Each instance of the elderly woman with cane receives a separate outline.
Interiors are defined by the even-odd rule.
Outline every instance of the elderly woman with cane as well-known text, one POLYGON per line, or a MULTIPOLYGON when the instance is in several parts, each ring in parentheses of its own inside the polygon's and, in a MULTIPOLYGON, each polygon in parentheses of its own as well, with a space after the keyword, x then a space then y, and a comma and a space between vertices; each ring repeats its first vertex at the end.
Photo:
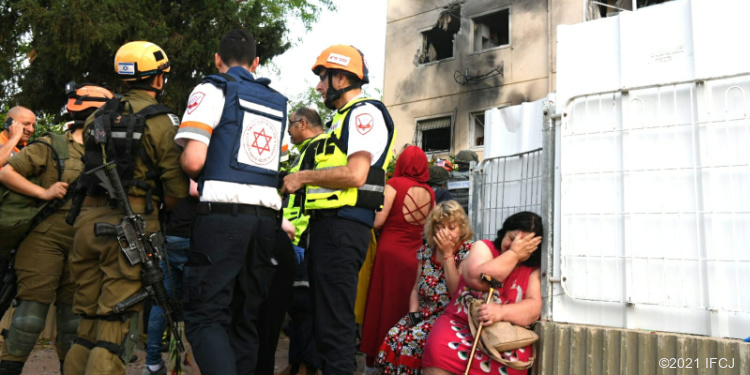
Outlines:
MULTIPOLYGON (((475 339, 470 331, 468 312, 470 306, 475 299, 491 301, 477 309, 476 316, 485 328, 496 322, 505 321, 518 325, 527 326, 538 320, 541 313, 541 279, 539 267, 541 262, 540 246, 543 230, 541 219, 538 215, 530 212, 520 212, 506 219, 494 242, 486 240, 476 242, 463 265, 457 290, 445 312, 435 323, 425 345, 422 364, 425 375, 464 374, 526 374, 528 370, 515 370, 491 358, 478 347, 472 361, 469 361, 475 339), (488 298, 489 285, 481 280, 482 273, 488 275, 492 280, 502 281, 502 285, 488 298)), ((532 349, 531 345, 501 353, 502 359, 512 362, 526 362, 532 355, 532 349)))

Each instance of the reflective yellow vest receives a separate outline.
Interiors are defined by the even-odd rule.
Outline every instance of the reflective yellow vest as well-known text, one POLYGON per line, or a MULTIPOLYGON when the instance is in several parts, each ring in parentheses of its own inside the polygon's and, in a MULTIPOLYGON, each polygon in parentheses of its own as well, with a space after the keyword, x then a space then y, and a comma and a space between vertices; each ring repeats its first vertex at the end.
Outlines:
MULTIPOLYGON (((302 200, 304 195, 290 194, 289 197, 289 201, 283 212, 284 217, 290 221, 294 226, 296 231, 293 243, 299 246, 300 238, 306 229, 309 223, 310 216, 305 214, 302 210, 302 200)), ((329 134, 322 133, 314 137, 306 140, 294 147, 300 151, 300 153, 297 158, 287 170, 289 174, 299 171, 303 160, 310 145, 321 139, 327 138, 329 134)))
POLYGON ((359 188, 330 189, 312 185, 307 186, 305 201, 305 210, 326 209, 333 209, 348 206, 377 210, 381 209, 384 199, 385 173, 389 163, 392 159, 395 136, 395 130, 393 122, 385 106, 379 101, 367 98, 359 98, 349 102, 345 106, 338 110, 334 116, 332 123, 338 125, 328 138, 321 142, 315 148, 314 170, 318 170, 347 165, 347 150, 349 125, 349 119, 352 109, 367 104, 373 105, 381 111, 388 129, 388 140, 386 148, 379 159, 370 167, 365 184, 359 188))

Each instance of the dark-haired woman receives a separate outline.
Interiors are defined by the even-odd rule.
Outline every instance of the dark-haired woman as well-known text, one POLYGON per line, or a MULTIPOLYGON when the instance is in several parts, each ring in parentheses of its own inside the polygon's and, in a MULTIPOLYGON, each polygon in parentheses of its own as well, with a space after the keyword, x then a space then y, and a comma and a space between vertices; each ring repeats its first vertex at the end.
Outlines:
MULTIPOLYGON (((475 243, 462 268, 462 274, 457 290, 445 312, 435 323, 425 345, 422 363, 425 375, 459 374, 464 372, 474 339, 469 328, 467 315, 468 307, 474 299, 486 300, 488 286, 480 281, 479 276, 483 273, 490 275, 494 280, 503 280, 503 287, 495 292, 492 302, 481 307, 478 311, 478 317, 485 327, 497 321, 506 321, 519 325, 529 325, 538 320, 542 308, 540 271, 541 255, 539 250, 543 229, 541 219, 538 215, 530 212, 520 212, 506 219, 494 242, 486 240, 475 243)), ((477 348, 470 372, 472 374, 524 374, 527 372, 507 368, 477 348)), ((500 353, 504 358, 511 361, 527 361, 531 356, 531 345, 520 349, 500 353)))

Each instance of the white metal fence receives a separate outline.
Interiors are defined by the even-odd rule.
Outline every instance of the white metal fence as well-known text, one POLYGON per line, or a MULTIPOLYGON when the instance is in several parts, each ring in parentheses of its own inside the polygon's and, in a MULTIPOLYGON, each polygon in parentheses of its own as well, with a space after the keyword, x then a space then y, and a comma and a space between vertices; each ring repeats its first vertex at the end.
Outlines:
POLYGON ((737 76, 670 84, 580 96, 566 103, 561 131, 560 170, 561 179, 560 226, 562 287, 568 296, 581 300, 626 303, 750 313, 750 288, 743 287, 750 272, 750 120, 750 75, 737 76))
POLYGON ((469 197, 469 214, 475 233, 475 239, 494 239, 503 222, 508 216, 521 211, 531 211, 542 215, 542 196, 543 174, 542 167, 543 149, 539 149, 508 156, 488 158, 482 161, 477 167, 472 170, 469 197))

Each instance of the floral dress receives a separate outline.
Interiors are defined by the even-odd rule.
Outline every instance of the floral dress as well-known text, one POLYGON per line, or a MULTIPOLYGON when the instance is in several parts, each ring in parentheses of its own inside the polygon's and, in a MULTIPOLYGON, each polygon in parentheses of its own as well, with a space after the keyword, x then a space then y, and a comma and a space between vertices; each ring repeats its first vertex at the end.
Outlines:
MULTIPOLYGON (((459 281, 457 291, 443 315, 434 322, 432 331, 424 349, 424 367, 437 367, 453 373, 463 374, 465 370, 474 340, 469 326, 467 313, 469 304, 475 299, 486 300, 487 292, 476 291, 469 288, 462 277, 459 281)), ((503 287, 493 293, 493 302, 504 304, 520 302, 524 298, 531 273, 537 268, 519 265, 509 274, 503 282, 503 287)), ((478 347, 473 360, 470 374, 514 375, 527 374, 527 370, 521 371, 506 367, 498 362, 493 360, 478 347)), ((501 353, 504 359, 514 361, 527 361, 532 355, 532 345, 501 353)), ((491 241, 482 240, 491 249, 494 257, 501 255, 491 241)))
MULTIPOLYGON (((413 327, 409 326, 407 317, 402 318, 394 327, 390 329, 381 346, 375 364, 382 369, 385 374, 421 374, 421 362, 423 346, 435 320, 444 310, 451 298, 447 288, 442 264, 436 262, 431 248, 425 245, 418 250, 417 256, 420 267, 420 273, 418 283, 419 311, 423 314, 423 320, 413 327)), ((454 257, 456 268, 466 257, 471 247, 471 241, 467 241, 461 244, 454 257)))

